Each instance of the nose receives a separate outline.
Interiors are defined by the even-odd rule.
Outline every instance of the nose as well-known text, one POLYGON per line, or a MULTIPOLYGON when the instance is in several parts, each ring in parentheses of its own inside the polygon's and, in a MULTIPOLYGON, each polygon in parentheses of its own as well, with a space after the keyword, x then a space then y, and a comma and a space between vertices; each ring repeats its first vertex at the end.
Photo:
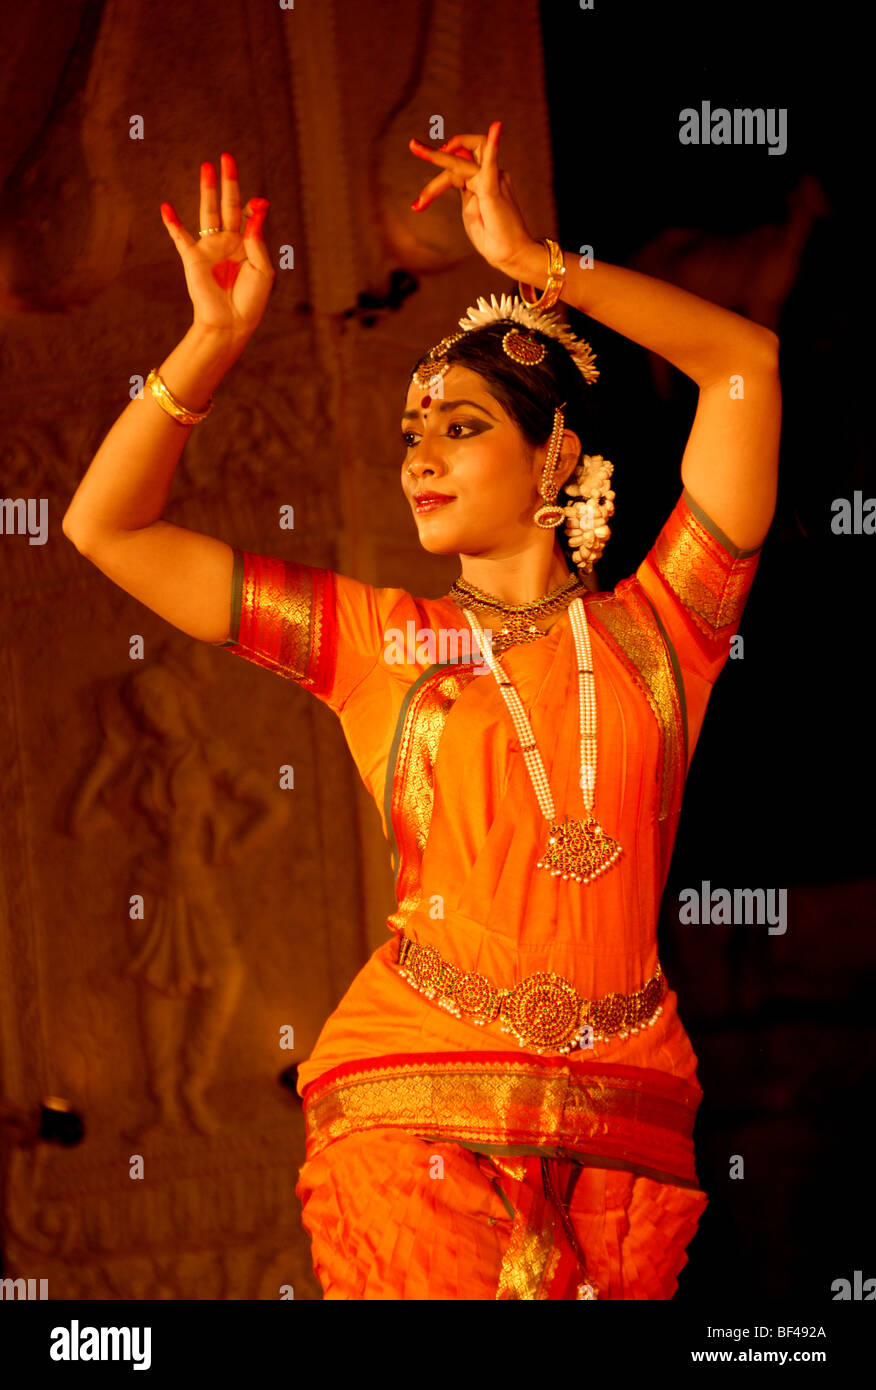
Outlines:
POLYGON ((416 447, 415 455, 408 466, 407 476, 413 480, 426 476, 432 477, 443 475, 446 470, 441 457, 440 448, 436 443, 435 437, 424 435, 416 447))

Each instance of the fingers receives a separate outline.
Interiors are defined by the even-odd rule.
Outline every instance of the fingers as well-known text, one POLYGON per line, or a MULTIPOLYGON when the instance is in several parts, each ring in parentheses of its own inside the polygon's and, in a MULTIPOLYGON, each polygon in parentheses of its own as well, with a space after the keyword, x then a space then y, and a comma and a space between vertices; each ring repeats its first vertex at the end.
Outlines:
POLYGON ((270 206, 269 201, 261 197, 254 197, 247 205, 252 211, 243 234, 243 241, 248 261, 256 270, 273 278, 274 272, 263 236, 264 221, 270 206))
POLYGON ((481 147, 485 144, 486 137, 480 133, 466 133, 454 135, 441 149, 449 152, 454 146, 461 146, 479 157, 481 147))
POLYGON ((450 140, 440 147, 440 152, 454 153, 470 161, 477 162, 474 158, 474 155, 461 145, 458 136, 450 140))
POLYGON ((446 171, 429 182, 412 205, 413 210, 422 210, 451 186, 463 189, 472 175, 472 161, 483 176, 480 196, 495 197, 500 195, 500 172, 498 162, 498 145, 502 122, 491 123, 486 137, 477 133, 464 133, 453 136, 437 151, 414 140, 409 141, 409 148, 418 156, 442 167, 446 171))
POLYGON ((441 173, 428 183, 411 206, 412 210, 421 211, 449 188, 454 186, 452 176, 447 173, 441 173))
POLYGON ((233 156, 224 152, 221 157, 222 188, 221 199, 222 229, 239 234, 241 221, 241 206, 236 162, 233 156))
POLYGON ((179 252, 184 249, 197 244, 196 239, 184 228, 172 206, 168 203, 161 203, 161 210, 162 220, 179 252))
POLYGON ((477 170, 472 167, 473 161, 467 157, 434 150, 413 139, 409 143, 409 147, 414 154, 430 162, 438 165, 463 181, 470 178, 477 170))
POLYGON ((498 143, 502 124, 499 120, 491 123, 486 137, 480 134, 467 133, 453 136, 441 149, 448 153, 461 150, 471 151, 479 164, 480 172, 484 175, 480 195, 495 196, 499 191, 498 143))
POLYGON ((201 164, 200 175, 199 230, 209 228, 217 228, 221 227, 218 205, 216 172, 214 166, 209 161, 201 164))
POLYGON ((481 168, 484 175, 484 190, 487 196, 496 196, 499 192, 498 144, 501 129, 501 122, 491 122, 481 160, 481 168))
POLYGON ((240 233, 241 209, 237 166, 233 156, 224 152, 221 156, 222 190, 221 217, 218 198, 216 172, 212 163, 206 162, 201 165, 199 217, 200 221, 199 230, 209 228, 240 233))

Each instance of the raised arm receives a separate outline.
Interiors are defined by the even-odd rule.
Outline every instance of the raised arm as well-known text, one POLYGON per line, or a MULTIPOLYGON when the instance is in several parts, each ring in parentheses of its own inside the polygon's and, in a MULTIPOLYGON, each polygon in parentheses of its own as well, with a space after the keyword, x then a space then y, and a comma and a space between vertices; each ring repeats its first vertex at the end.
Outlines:
MULTIPOLYGON (((778 366, 778 339, 772 331, 677 287, 632 270, 601 262, 582 269, 577 254, 563 253, 566 270, 563 300, 624 336, 661 355, 699 385, 697 409, 682 460, 681 481, 700 506, 734 544, 743 550, 761 546, 773 519, 776 504, 781 408, 781 395, 778 366)), ((534 242, 506 274, 542 289, 547 281, 548 253, 543 245, 534 242)))
MULTIPOLYGON (((115 583, 182 631, 207 642, 221 642, 229 636, 233 555, 229 544, 162 520, 173 476, 193 425, 181 425, 158 402, 150 389, 125 408, 96 453, 62 520, 62 530, 80 552, 115 583)), ((235 161, 224 155, 220 232, 196 241, 179 222, 170 204, 162 207, 163 220, 181 256, 194 309, 194 324, 157 370, 174 399, 193 413, 202 413, 219 382, 240 355, 265 310, 274 276, 261 231, 268 203, 256 198, 246 208, 250 219, 243 237, 239 232, 241 214, 235 161)), ((215 171, 207 163, 201 169, 200 226, 220 227, 215 171)))
MULTIPOLYGON (((628 338, 661 355, 698 384, 700 392, 697 410, 682 462, 682 482, 697 503, 736 547, 756 549, 765 537, 775 512, 781 409, 777 337, 771 331, 677 287, 628 269, 601 262, 582 269, 576 253, 564 253, 565 273, 562 300, 628 338)), ((453 186, 461 191, 463 224, 472 243, 489 264, 515 280, 543 289, 548 280, 549 258, 546 248, 530 236, 515 200, 508 173, 499 166, 498 147, 501 122, 493 122, 488 133, 454 135, 439 152, 412 140, 412 152, 443 170, 428 183, 413 206, 419 212, 453 186)))

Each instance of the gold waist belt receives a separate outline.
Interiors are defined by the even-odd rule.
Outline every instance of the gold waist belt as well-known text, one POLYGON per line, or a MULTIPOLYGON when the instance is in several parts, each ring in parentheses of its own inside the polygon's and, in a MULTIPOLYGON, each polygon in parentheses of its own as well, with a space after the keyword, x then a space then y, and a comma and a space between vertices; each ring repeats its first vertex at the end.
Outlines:
POLYGON ((530 975, 512 988, 498 988, 484 975, 460 970, 442 957, 436 949, 401 935, 398 962, 400 974, 411 986, 458 1017, 464 1014, 479 1026, 498 1021, 503 1032, 514 1034, 520 1046, 531 1047, 540 1054, 547 1049, 564 1053, 616 1037, 624 1038, 654 1024, 662 1012, 661 1000, 667 987, 659 962, 655 974, 638 990, 630 994, 610 993, 595 999, 583 998, 566 978, 549 971, 530 975))

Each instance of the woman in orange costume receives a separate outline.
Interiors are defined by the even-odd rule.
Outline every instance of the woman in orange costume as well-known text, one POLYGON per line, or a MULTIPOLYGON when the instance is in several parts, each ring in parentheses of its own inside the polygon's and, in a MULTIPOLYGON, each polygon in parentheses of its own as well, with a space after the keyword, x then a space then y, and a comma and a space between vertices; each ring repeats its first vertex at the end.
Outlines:
POLYGON ((275 277, 261 232, 268 202, 253 198, 242 213, 235 160, 223 154, 221 209, 212 165, 201 166, 200 239, 194 240, 167 203, 161 213, 185 266, 195 323, 102 443, 63 519, 64 534, 111 579, 181 629, 298 682, 337 713, 357 768, 376 801, 392 851, 398 900, 387 941, 362 968, 298 1073, 307 1124, 307 1152, 297 1189, 327 1299, 671 1299, 706 1197, 697 1184, 691 1135, 699 1097, 695 1057, 658 959, 656 929, 686 778, 712 688, 726 660, 775 508, 781 406, 775 335, 682 290, 604 262, 587 268, 529 236, 498 160, 499 123, 486 135, 458 135, 441 152, 411 147, 439 168, 414 207, 459 188, 466 233, 491 268, 544 291, 540 299, 483 301, 414 368, 403 407, 401 483, 427 551, 460 556, 461 575, 445 596, 429 599, 238 548, 163 521, 162 512, 185 438, 261 319, 275 277), (697 412, 682 462, 682 493, 638 570, 606 594, 592 575, 614 510, 608 462, 588 456, 587 398, 597 375, 590 350, 549 309, 560 298, 671 362, 700 386, 697 412))
POLYGON ((694 1054, 658 960, 656 928, 686 777, 712 687, 727 658, 775 506, 780 406, 775 335, 677 288, 611 265, 553 261, 527 231, 498 158, 499 123, 485 135, 460 135, 439 152, 411 143, 412 151, 441 168, 414 205, 419 211, 452 186, 461 190, 465 231, 490 267, 546 292, 531 311, 519 300, 484 301, 417 365, 404 406, 402 483, 427 551, 460 554, 462 574, 447 596, 429 600, 307 566, 236 550, 230 650, 298 681, 337 713, 358 769, 377 804, 392 851, 398 900, 389 938, 359 973, 298 1073, 307 1122, 307 1154, 297 1189, 326 1299, 669 1299, 707 1199, 696 1181, 691 1133, 700 1093, 694 1054), (544 311, 561 295, 564 300, 675 364, 701 387, 696 416, 682 463, 682 494, 640 567, 611 593, 596 592, 591 568, 607 537, 609 467, 582 454, 586 395, 596 376, 589 349, 544 311), (591 483, 591 516, 577 522, 564 483, 591 483), (427 492, 451 499, 421 510, 416 498, 427 492), (552 527, 571 516, 564 547, 552 527), (449 653, 439 642, 452 631, 459 645, 449 653))

